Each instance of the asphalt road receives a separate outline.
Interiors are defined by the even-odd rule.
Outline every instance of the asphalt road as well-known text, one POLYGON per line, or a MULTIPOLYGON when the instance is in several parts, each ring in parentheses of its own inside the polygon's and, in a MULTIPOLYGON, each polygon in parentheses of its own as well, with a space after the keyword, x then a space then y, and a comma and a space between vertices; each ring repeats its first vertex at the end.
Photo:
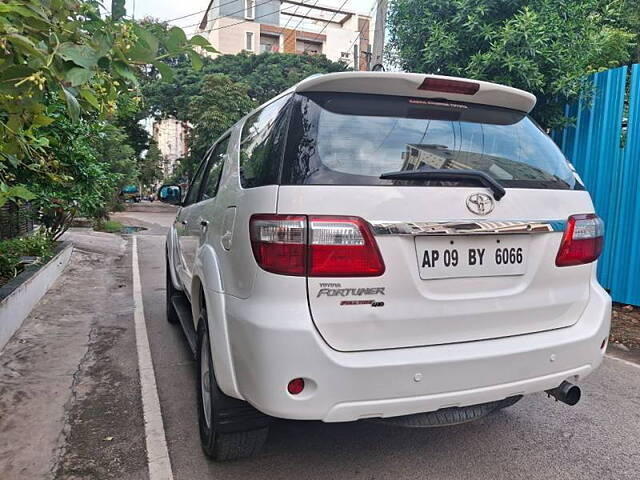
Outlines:
POLYGON ((200 449, 197 428, 194 362, 180 328, 167 323, 165 318, 164 259, 164 234, 173 214, 159 206, 141 204, 131 211, 119 215, 119 219, 131 224, 143 224, 149 229, 137 235, 144 307, 161 408, 174 479, 278 479, 282 478, 381 479, 633 479, 640 479, 640 368, 613 358, 607 358, 600 369, 583 383, 583 400, 574 408, 551 400, 542 394, 526 397, 517 405, 475 423, 434 429, 409 429, 366 422, 339 424, 276 420, 273 425, 264 452, 252 459, 218 465, 206 459, 200 449))

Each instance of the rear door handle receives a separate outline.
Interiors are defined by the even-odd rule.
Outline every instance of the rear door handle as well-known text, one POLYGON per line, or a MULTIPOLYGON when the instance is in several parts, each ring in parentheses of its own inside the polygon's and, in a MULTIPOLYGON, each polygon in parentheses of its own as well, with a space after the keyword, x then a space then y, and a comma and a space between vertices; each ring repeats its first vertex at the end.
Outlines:
POLYGON ((186 226, 188 223, 188 221, 187 220, 183 220, 180 222, 181 224, 186 226))

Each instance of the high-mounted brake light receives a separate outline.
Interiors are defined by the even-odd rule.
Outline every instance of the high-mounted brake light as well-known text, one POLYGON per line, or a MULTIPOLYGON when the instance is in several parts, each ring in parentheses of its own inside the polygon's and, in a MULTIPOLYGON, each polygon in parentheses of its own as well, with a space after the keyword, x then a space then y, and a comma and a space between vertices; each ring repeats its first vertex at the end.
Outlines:
POLYGON ((570 216, 568 220, 567 225, 561 245, 556 258, 556 266, 561 267, 585 264, 593 262, 600 256, 603 247, 604 227, 603 221, 596 214, 581 214, 570 216))
POLYGON ((479 83, 458 80, 446 79, 427 77, 417 89, 421 90, 467 95, 474 95, 479 91, 480 87, 479 83))
POLYGON ((368 225, 363 219, 356 217, 332 216, 316 216, 310 217, 294 215, 253 215, 250 221, 250 233, 253 252, 258 265, 266 271, 278 274, 317 277, 349 277, 378 276, 384 273, 385 267, 375 240, 368 225))

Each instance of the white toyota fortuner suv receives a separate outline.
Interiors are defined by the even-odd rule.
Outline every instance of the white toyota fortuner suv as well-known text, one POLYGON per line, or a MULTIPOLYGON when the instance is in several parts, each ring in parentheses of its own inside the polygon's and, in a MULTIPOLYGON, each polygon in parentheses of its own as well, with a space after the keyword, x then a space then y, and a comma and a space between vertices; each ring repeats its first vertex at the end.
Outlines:
POLYGON ((528 116, 536 98, 527 92, 486 82, 424 74, 356 72, 312 76, 250 113, 215 141, 199 165, 186 192, 178 186, 163 186, 158 197, 181 206, 167 240, 167 320, 180 323, 197 358, 200 436, 205 453, 220 461, 254 454, 264 442, 271 417, 341 422, 375 418, 406 425, 433 426, 469 421, 515 403, 522 395, 544 391, 567 404, 575 404, 581 395, 576 383, 598 368, 605 352, 610 325, 611 299, 596 281, 596 261, 602 249, 603 225, 581 180, 553 142, 528 116))

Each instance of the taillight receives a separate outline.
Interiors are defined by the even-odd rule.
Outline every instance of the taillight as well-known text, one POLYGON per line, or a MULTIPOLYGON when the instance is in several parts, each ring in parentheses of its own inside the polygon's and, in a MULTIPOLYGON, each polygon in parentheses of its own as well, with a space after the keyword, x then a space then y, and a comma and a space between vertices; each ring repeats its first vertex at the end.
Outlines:
POLYGON ((263 269, 273 273, 302 276, 306 274, 306 217, 302 216, 280 215, 253 215, 250 221, 250 233, 252 248, 256 261, 263 269))
POLYGON ((600 256, 603 247, 604 225, 603 221, 595 214, 580 214, 570 216, 568 220, 567 225, 561 245, 556 258, 556 265, 560 267, 577 265, 590 263, 596 260, 600 256))
POLYGON ((374 238, 366 222, 360 218, 354 217, 309 217, 310 236, 309 255, 309 276, 322 277, 377 276, 384 274, 384 264, 374 238))
POLYGON ((250 233, 253 252, 258 265, 266 271, 279 274, 318 277, 341 277, 378 276, 384 273, 385 267, 375 240, 367 223, 359 217, 321 216, 310 217, 293 215, 253 215, 250 221, 250 233))

